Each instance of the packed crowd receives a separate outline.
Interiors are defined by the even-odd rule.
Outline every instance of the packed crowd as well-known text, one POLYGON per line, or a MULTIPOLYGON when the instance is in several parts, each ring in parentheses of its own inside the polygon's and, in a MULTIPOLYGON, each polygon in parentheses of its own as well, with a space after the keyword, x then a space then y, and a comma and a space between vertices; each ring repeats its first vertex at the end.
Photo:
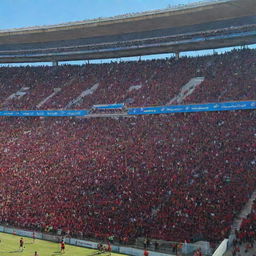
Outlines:
MULTIPOLYGON (((0 170, 0 222, 31 229, 54 231, 60 229, 72 235, 101 238, 112 236, 125 243, 141 236, 182 242, 202 239, 212 241, 218 241, 228 235, 233 220, 255 189, 256 181, 255 169, 256 165, 256 111, 246 111, 203 113, 117 118, 95 118, 87 119, 65 118, 1 118, 0 170)), ((72 98, 80 95, 82 90, 90 88, 92 84, 99 83, 99 89, 86 96, 86 100, 75 106, 81 108, 104 103, 123 102, 129 98, 137 105, 164 104, 178 93, 181 86, 195 74, 204 73, 206 78, 201 88, 196 90, 185 102, 255 99, 255 76, 251 74, 254 67, 252 60, 256 55, 254 51, 247 50, 219 56, 196 58, 186 58, 176 61, 171 59, 166 60, 95 65, 33 68, 0 68, 0 81, 2 108, 13 109, 33 109, 54 88, 62 87, 62 91, 54 96, 46 102, 46 108, 64 108, 72 98), (7 96, 26 86, 32 88, 31 92, 19 99, 6 100, 7 96), (138 91, 129 91, 130 86, 144 84, 138 91), (223 65, 228 59, 232 60, 228 68, 223 65), (205 86, 214 81, 211 88, 205 86)))
POLYGON ((105 237, 111 235, 123 241, 127 241, 139 236, 178 241, 203 239, 215 241, 227 236, 232 221, 248 199, 255 187, 255 135, 255 111, 244 112, 202 113, 172 116, 157 116, 128 119, 112 119, 108 118, 83 120, 71 119, 18 119, 7 118, 1 120, 1 155, 0 220, 13 225, 42 230, 49 227, 54 230, 61 229, 68 233, 90 237, 105 237))
POLYGON ((0 83, 1 93, 0 97, 2 109, 35 109, 41 101, 52 95, 45 103, 39 106, 40 109, 60 109, 64 108, 77 109, 90 108, 95 104, 125 103, 127 107, 138 106, 165 105, 169 103, 175 96, 179 94, 183 86, 193 78, 199 76, 205 78, 203 82, 197 86, 193 93, 181 101, 181 103, 221 102, 235 100, 248 100, 256 98, 255 81, 256 50, 242 50, 220 55, 190 58, 157 60, 126 62, 103 64, 90 64, 79 66, 39 67, 0 68, 0 83), (11 98, 9 97, 25 87, 29 88, 24 96, 11 98), (83 92, 84 94, 76 104, 70 104, 79 97, 83 92), (91 89, 96 85, 99 85, 95 90, 91 89), (58 91, 54 93, 56 87, 58 91))
POLYGON ((232 55, 232 53, 219 56, 219 57, 211 62, 211 67, 207 71, 206 79, 204 81, 201 85, 197 87, 195 92, 185 99, 185 103, 217 102, 230 101, 248 100, 252 100, 256 98, 256 94, 255 85, 256 82, 255 71, 256 66, 255 61, 256 56, 253 52, 245 50, 246 51, 238 52, 232 55))

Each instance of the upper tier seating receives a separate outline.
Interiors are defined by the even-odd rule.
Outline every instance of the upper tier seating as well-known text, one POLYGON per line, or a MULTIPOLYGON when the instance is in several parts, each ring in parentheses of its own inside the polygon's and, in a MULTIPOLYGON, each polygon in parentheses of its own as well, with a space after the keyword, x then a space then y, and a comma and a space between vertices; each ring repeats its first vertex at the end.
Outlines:
POLYGON ((192 58, 182 58, 178 61, 174 59, 144 61, 103 64, 90 64, 82 66, 36 67, 0 68, 0 84, 1 92, 0 96, 1 108, 13 110, 22 109, 36 109, 36 106, 54 92, 55 88, 59 88, 55 95, 45 102, 39 109, 61 109, 67 107, 73 109, 77 109, 90 108, 96 104, 126 103, 127 107, 137 106, 166 105, 181 92, 183 86, 195 77, 204 77, 204 81, 196 87, 192 94, 183 99, 179 104, 190 103, 221 102, 226 101, 237 100, 256 99, 255 81, 256 50, 242 50, 220 55, 192 58), (71 104, 82 92, 87 91, 97 83, 99 84, 96 90, 92 93, 85 96, 75 104, 71 104), (25 88, 25 95, 18 97, 9 97, 25 88))

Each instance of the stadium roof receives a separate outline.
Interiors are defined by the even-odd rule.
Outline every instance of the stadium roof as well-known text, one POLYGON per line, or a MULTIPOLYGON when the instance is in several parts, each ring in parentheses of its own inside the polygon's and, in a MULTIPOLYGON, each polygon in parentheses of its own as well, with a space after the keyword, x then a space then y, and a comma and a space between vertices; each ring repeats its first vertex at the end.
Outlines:
POLYGON ((202 2, 161 10, 132 14, 122 15, 108 18, 104 18, 46 26, 29 27, 16 29, 0 30, 0 62, 30 62, 37 61, 70 60, 91 59, 120 57, 193 50, 215 48, 256 43, 256 32, 255 27, 245 33, 231 32, 232 36, 228 38, 226 30, 224 37, 209 37, 209 40, 199 40, 199 33, 209 31, 209 36, 213 36, 216 31, 234 27, 242 27, 256 25, 256 0, 219 0, 221 1, 202 2), (158 38, 166 38, 163 43, 159 43, 158 38), (150 44, 146 41, 138 46, 138 41, 144 42, 143 40, 150 40, 150 44), (129 47, 124 47, 124 42, 130 42, 129 47), (122 42, 122 48, 116 44, 122 42), (197 40, 187 40, 195 38, 196 35, 197 40), (184 43, 184 34, 186 40, 184 43), (100 45, 99 49, 96 45, 100 45), (103 46, 105 43, 107 47, 103 46))

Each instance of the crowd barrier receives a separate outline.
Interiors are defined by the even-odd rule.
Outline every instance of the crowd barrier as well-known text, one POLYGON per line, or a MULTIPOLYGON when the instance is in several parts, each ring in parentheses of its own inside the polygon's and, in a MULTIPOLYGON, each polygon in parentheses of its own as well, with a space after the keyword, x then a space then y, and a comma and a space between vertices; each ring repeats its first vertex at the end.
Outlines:
POLYGON ((191 243, 182 243, 182 247, 181 251, 183 255, 189 255, 193 254, 193 252, 200 248, 203 255, 212 255, 212 249, 209 242, 205 241, 197 241, 199 242, 191 243))

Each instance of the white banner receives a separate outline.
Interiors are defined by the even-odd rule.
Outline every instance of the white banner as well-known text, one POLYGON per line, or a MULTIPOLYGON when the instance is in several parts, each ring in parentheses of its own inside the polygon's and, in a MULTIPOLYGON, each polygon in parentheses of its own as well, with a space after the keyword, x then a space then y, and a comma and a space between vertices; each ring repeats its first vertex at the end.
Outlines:
POLYGON ((80 240, 72 238, 70 240, 70 244, 79 246, 84 247, 86 247, 96 249, 98 244, 98 243, 88 241, 84 240, 80 240))

